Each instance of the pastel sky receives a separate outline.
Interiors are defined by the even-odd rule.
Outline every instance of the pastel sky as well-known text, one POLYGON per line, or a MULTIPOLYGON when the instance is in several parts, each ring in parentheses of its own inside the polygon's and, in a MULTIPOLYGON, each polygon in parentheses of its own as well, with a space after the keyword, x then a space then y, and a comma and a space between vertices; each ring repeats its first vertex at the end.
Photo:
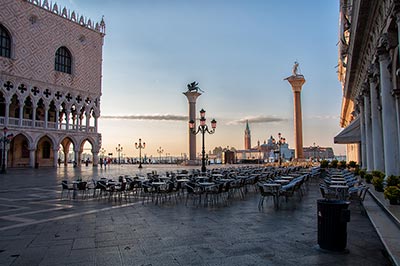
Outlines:
MULTIPOLYGON (((188 103, 183 93, 188 83, 196 80, 204 93, 197 100, 197 111, 204 107, 209 122, 214 117, 218 122, 216 133, 206 137, 206 151, 212 150, 215 146, 244 148, 245 120, 249 120, 253 146, 257 145, 257 140, 263 141, 281 132, 293 148, 293 96, 290 84, 283 79, 290 76, 294 61, 300 62, 300 71, 306 78, 302 93, 304 146, 316 145, 333 147, 337 155, 345 153, 344 145, 333 145, 333 137, 340 131, 339 118, 341 103, 341 87, 336 77, 339 1, 299 0, 274 1, 270 0, 257 1, 235 0, 90 0, 58 0, 57 3, 99 22, 103 14, 106 22, 106 33, 103 51, 103 82, 99 128, 102 135, 103 148, 115 154, 115 148, 119 143, 123 148, 123 153, 129 156, 139 156, 134 144, 140 137, 147 145, 143 153, 158 157, 157 148, 162 147, 165 153, 180 156, 188 151, 187 121, 188 103)), ((201 144, 198 136, 198 153, 201 144)))

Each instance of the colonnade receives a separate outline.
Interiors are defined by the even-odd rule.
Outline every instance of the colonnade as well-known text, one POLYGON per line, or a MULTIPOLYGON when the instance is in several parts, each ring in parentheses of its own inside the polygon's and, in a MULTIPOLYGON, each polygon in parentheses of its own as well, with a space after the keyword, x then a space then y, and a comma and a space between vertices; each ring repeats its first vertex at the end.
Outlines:
POLYGON ((362 167, 368 171, 377 170, 385 172, 386 176, 393 175, 400 175, 400 122, 399 90, 396 86, 399 72, 398 65, 398 58, 393 56, 400 53, 394 49, 399 49, 398 45, 392 45, 390 38, 389 33, 384 33, 380 38, 375 55, 368 69, 368 77, 363 84, 361 91, 357 98, 357 113, 360 118, 362 167))

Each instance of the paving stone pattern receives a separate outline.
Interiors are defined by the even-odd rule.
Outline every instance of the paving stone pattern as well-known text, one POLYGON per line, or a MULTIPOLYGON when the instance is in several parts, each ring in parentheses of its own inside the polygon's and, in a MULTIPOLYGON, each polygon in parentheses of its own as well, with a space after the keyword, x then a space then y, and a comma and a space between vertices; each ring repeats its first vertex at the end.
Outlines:
MULTIPOLYGON (((317 245, 317 228, 316 201, 319 197, 317 184, 310 185, 306 195, 301 199, 297 196, 282 204, 279 210, 274 210, 272 200, 265 202, 263 211, 259 211, 257 207, 259 197, 257 193, 249 192, 244 200, 232 199, 227 206, 206 207, 193 205, 190 201, 186 207, 183 201, 177 203, 169 202, 159 205, 132 201, 128 203, 94 199, 59 200, 61 180, 67 176, 75 176, 72 168, 61 171, 49 169, 9 171, 7 175, 0 176, 0 266, 7 265, 86 265, 230 265, 391 265, 384 255, 384 249, 367 217, 362 214, 357 206, 351 206, 351 221, 348 225, 348 254, 341 254, 322 252, 317 245), (9 187, 10 183, 20 185, 9 187)), ((80 175, 90 175, 90 169, 80 175)))

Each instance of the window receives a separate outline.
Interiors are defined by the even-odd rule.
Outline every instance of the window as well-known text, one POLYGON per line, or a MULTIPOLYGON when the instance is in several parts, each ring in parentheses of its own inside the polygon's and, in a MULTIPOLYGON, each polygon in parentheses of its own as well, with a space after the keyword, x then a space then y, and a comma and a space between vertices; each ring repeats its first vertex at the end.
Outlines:
POLYGON ((58 71, 66 73, 71 74, 71 70, 72 60, 71 54, 67 48, 65 47, 61 47, 56 51, 55 58, 55 70, 58 71))
POLYGON ((0 56, 10 58, 11 56, 11 38, 9 32, 5 29, 7 28, 3 27, 0 23, 0 56))
POLYGON ((49 159, 50 157, 50 153, 51 145, 48 141, 44 141, 43 144, 42 149, 43 147, 42 152, 42 158, 45 159, 49 159))

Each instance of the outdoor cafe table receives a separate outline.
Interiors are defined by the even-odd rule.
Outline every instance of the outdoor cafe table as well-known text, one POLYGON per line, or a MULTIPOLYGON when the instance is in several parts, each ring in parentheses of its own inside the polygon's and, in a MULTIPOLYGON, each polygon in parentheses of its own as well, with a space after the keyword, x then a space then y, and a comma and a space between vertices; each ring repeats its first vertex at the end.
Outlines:
POLYGON ((277 180, 273 180, 273 182, 281 184, 286 184, 290 182, 290 180, 282 179, 275 179, 277 180))
POLYGON ((215 183, 213 182, 198 182, 200 183, 196 183, 199 185, 205 187, 215 185, 215 183))
POLYGON ((346 180, 331 180, 330 182, 334 185, 338 185, 342 184, 345 185, 346 184, 346 180))
POLYGON ((295 178, 292 176, 280 176, 279 179, 283 179, 292 180, 295 178))
POLYGON ((334 180, 340 181, 347 180, 345 178, 341 177, 332 177, 329 179, 334 180))
POLYGON ((176 182, 189 182, 190 180, 191 179, 183 178, 181 179, 177 179, 176 182))
POLYGON ((277 210, 279 207, 279 190, 281 186, 281 184, 277 183, 263 183, 262 185, 265 187, 271 187, 274 193, 274 206, 277 210))

